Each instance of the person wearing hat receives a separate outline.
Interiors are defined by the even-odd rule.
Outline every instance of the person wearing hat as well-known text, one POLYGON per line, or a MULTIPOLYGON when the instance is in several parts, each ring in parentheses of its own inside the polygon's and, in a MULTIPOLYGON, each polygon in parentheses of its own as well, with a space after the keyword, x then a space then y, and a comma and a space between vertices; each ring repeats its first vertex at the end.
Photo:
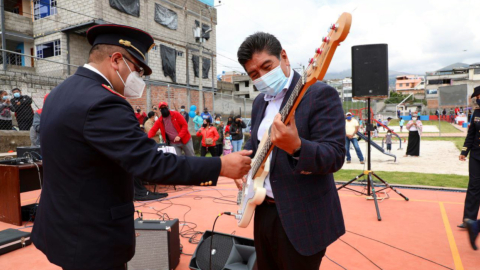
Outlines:
POLYGON ((408 143, 406 153, 404 157, 412 156, 417 157, 420 155, 420 144, 423 127, 422 123, 419 118, 417 113, 414 113, 411 120, 407 123, 406 128, 409 132, 408 139, 408 143))
POLYGON ((142 96, 145 86, 142 76, 153 73, 146 61, 146 54, 154 44, 153 38, 143 30, 121 25, 105 24, 92 27, 87 32, 87 38, 92 47, 89 54, 88 63, 77 69, 76 73, 52 90, 45 102, 41 116, 40 140, 43 158, 43 180, 42 193, 32 233, 32 239, 35 246, 45 254, 50 262, 66 269, 111 269, 123 269, 135 252, 134 214, 135 210, 133 202, 134 192, 133 177, 147 181, 170 185, 215 185, 220 174, 235 180, 249 172, 251 160, 248 156, 251 150, 218 158, 183 157, 158 151, 158 144, 142 132, 132 109, 126 98, 138 98, 142 96))
POLYGON ((352 143, 355 149, 357 156, 360 161, 361 164, 364 164, 364 158, 358 143, 357 133, 359 129, 360 126, 358 122, 355 118, 353 118, 351 113, 347 111, 346 116, 346 120, 345 124, 346 132, 346 151, 347 163, 351 163, 350 147, 350 143, 352 143))
POLYGON ((190 134, 188 130, 188 125, 183 116, 178 112, 169 109, 167 102, 160 102, 159 106, 161 114, 160 118, 158 119, 148 133, 148 137, 151 138, 155 137, 159 129, 160 129, 163 140, 168 145, 174 147, 178 155, 195 156, 192 139, 190 134))
POLYGON ((466 157, 470 154, 469 163, 469 182, 465 200, 463 217, 462 222, 458 227, 465 228, 465 224, 468 219, 472 221, 477 220, 480 204, 480 136, 478 135, 480 131, 480 86, 477 86, 471 96, 471 106, 474 110, 470 122, 467 135, 459 158, 462 161, 466 161, 466 157))
POLYGON ((203 120, 210 119, 210 122, 213 123, 213 119, 211 114, 209 113, 208 108, 206 108, 205 106, 204 111, 201 115, 201 116, 203 120))
POLYGON ((188 125, 189 120, 189 116, 188 112, 185 111, 185 107, 186 106, 182 105, 180 110, 180 114, 183 116, 187 123, 188 125))

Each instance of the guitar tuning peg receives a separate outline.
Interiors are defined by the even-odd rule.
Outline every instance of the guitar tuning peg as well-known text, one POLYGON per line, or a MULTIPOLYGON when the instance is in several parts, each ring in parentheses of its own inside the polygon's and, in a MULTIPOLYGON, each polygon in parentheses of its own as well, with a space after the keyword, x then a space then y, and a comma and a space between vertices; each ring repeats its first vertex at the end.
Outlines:
POLYGON ((312 64, 314 61, 314 59, 312 58, 309 59, 309 64, 312 64))
POLYGON ((315 52, 320 55, 322 54, 323 50, 324 49, 318 48, 317 48, 315 52))
POLYGON ((330 39, 327 35, 326 37, 323 37, 322 40, 323 42, 327 43, 331 40, 330 39))
POLYGON ((337 30, 338 28, 338 24, 332 24, 329 29, 333 30, 337 30))

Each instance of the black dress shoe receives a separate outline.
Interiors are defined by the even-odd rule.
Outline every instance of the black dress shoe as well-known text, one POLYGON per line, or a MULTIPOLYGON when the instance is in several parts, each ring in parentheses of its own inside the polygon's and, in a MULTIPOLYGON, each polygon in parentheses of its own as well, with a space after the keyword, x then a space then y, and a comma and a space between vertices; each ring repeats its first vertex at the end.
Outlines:
POLYGON ((466 229, 465 223, 460 223, 462 224, 457 225, 458 228, 466 229))
POLYGON ((168 195, 167 193, 163 193, 147 192, 147 194, 143 196, 135 196, 134 200, 137 201, 147 201, 156 200, 167 197, 168 195))
POLYGON ((471 220, 466 218, 464 223, 465 223, 467 231, 468 231, 470 243, 473 249, 476 250, 477 250, 477 245, 476 247, 475 241, 477 237, 479 232, 477 226, 478 228, 476 221, 471 220))

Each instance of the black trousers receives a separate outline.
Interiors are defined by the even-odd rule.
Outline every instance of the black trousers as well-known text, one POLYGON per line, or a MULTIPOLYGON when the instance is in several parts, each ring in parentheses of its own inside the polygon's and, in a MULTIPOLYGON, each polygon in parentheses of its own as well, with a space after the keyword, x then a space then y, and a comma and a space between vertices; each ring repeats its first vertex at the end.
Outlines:
POLYGON ((469 182, 465 202, 463 219, 468 218, 472 220, 477 220, 480 204, 480 160, 471 157, 479 154, 471 152, 469 162, 469 182))
POLYGON ((216 156, 219 157, 223 154, 223 144, 217 144, 216 147, 216 156))
POLYGON ((211 146, 207 147, 201 146, 201 156, 204 157, 205 157, 207 152, 209 152, 213 158, 214 157, 216 156, 216 148, 215 146, 211 146))
POLYGON ((256 208, 254 222, 254 239, 257 258, 257 264, 258 270, 290 270, 294 269, 309 270, 318 270, 327 249, 311 256, 304 256, 298 253, 289 240, 281 223, 275 204, 268 204, 265 202, 256 208))

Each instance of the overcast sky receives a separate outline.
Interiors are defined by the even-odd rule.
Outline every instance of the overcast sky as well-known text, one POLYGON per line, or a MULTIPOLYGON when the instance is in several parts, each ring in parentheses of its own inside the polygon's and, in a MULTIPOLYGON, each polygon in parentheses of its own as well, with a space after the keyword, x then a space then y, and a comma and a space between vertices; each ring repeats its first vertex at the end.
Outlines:
POLYGON ((330 73, 351 69, 351 47, 355 45, 382 43, 387 43, 389 52, 389 69, 392 70, 422 74, 426 71, 434 71, 453 63, 460 62, 469 64, 480 61, 480 0, 362 0, 358 1, 336 0, 222 0, 222 5, 217 8, 218 21, 217 30, 217 72, 237 70, 243 72, 243 68, 236 62, 236 53, 239 46, 247 36, 258 31, 270 32, 280 40, 294 68, 307 63, 308 59, 313 56, 315 48, 321 44, 321 37, 327 34, 328 27, 338 19, 342 12, 352 12, 352 24, 349 35, 337 50, 329 69, 330 73))

